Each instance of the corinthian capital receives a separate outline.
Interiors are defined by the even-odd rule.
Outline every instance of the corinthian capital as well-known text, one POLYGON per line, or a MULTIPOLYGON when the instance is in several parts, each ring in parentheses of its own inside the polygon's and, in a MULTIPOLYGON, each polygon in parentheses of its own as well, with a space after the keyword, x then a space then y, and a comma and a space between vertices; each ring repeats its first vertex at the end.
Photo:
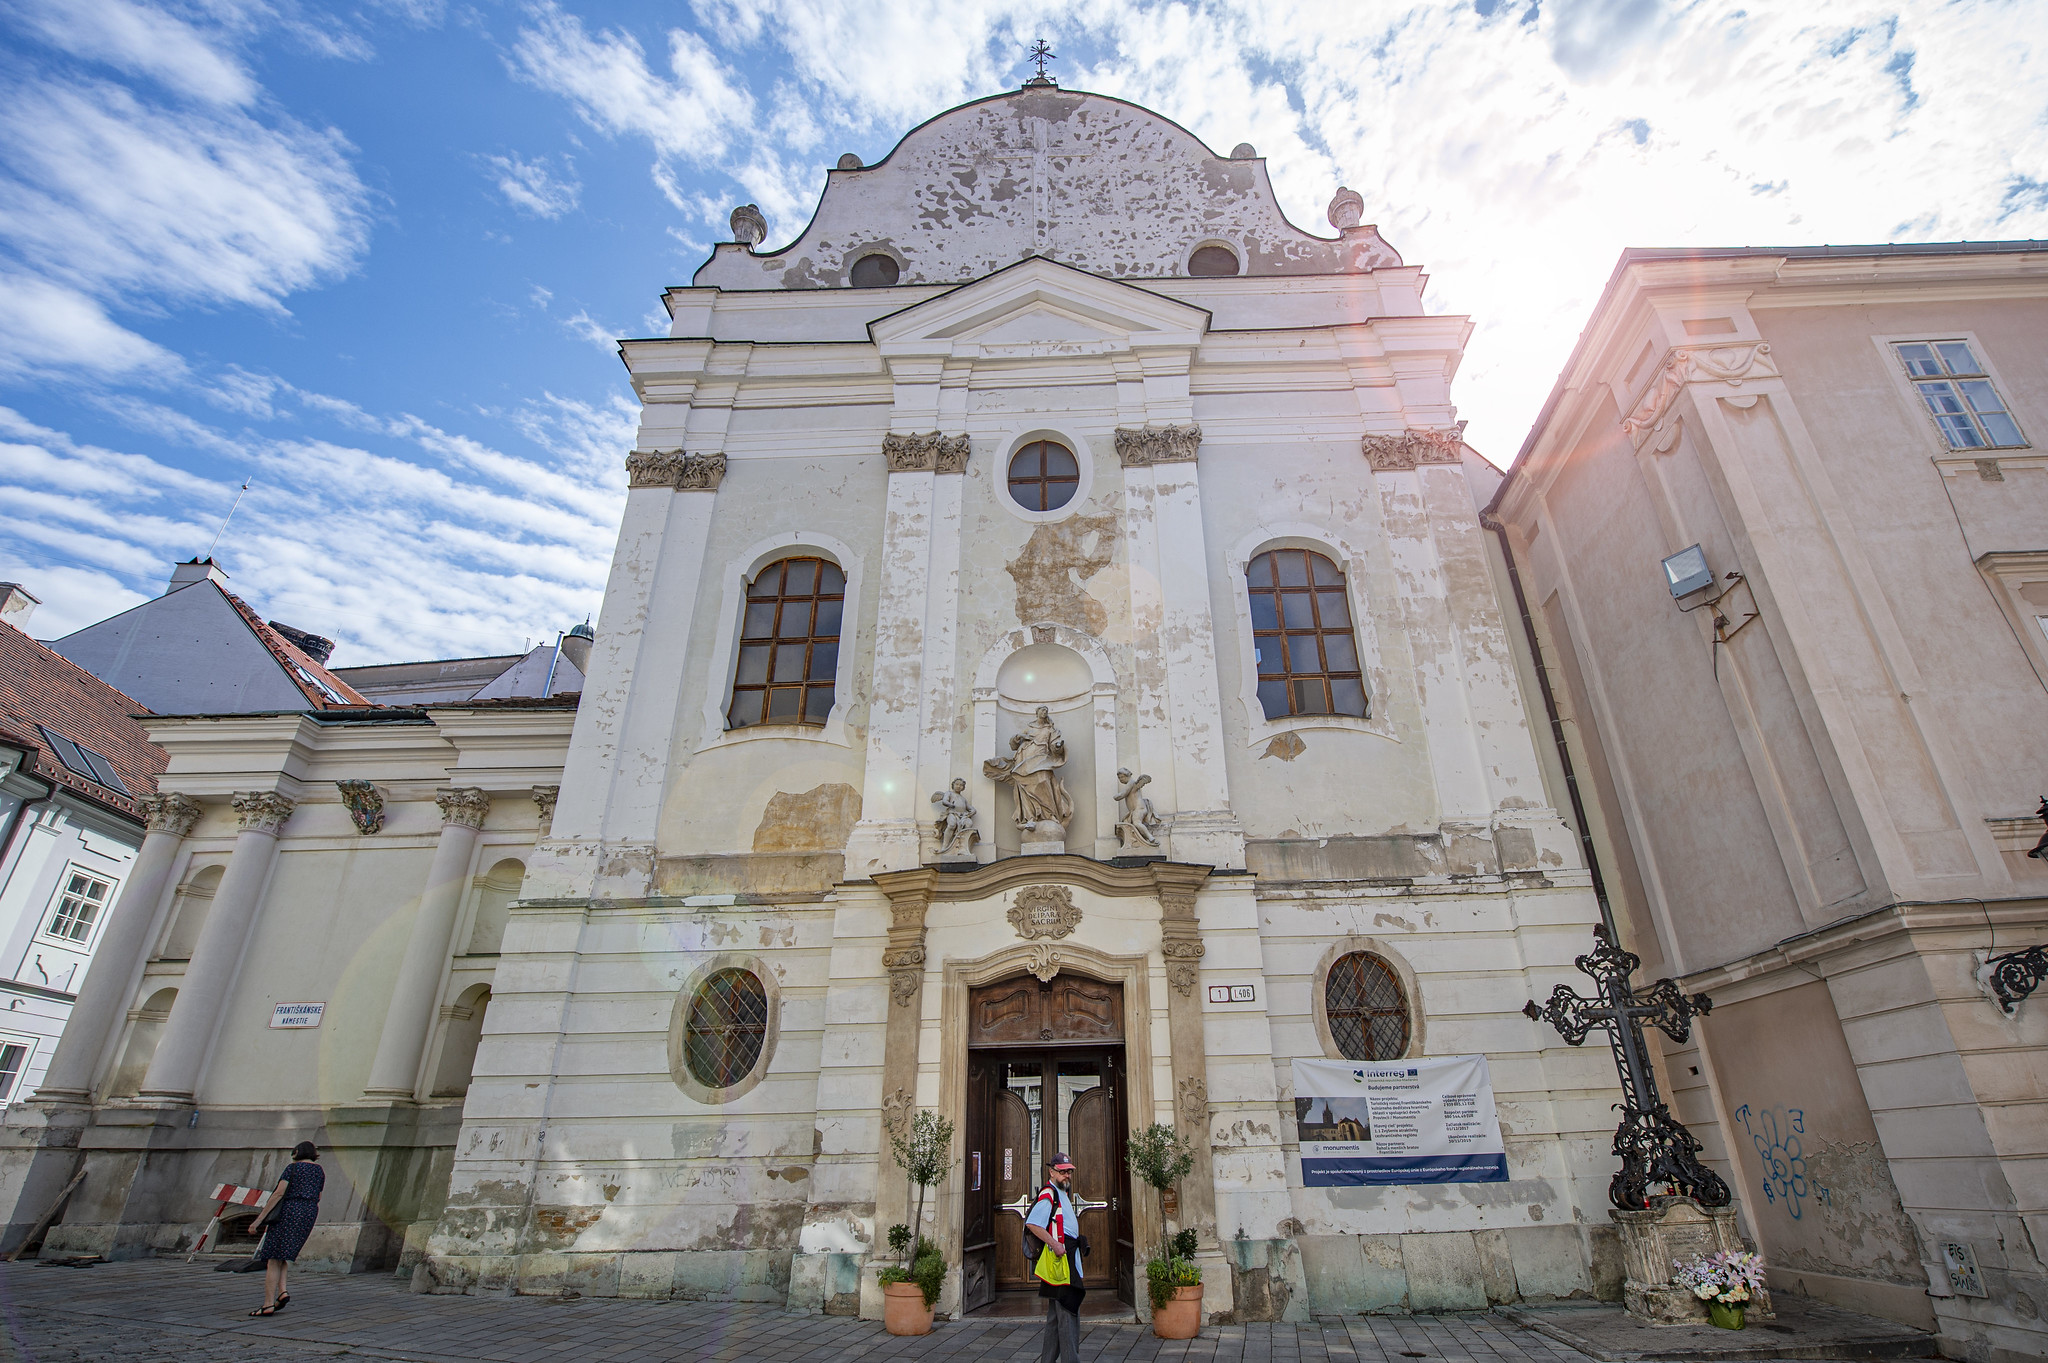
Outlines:
POLYGON ((487 793, 477 788, 449 788, 436 793, 436 801, 442 812, 444 824, 458 824, 474 829, 481 829, 491 803, 487 793))
POLYGON ((198 801, 187 795, 175 792, 167 792, 143 797, 141 804, 145 814, 147 832, 166 832, 179 839, 188 835, 202 814, 203 808, 198 801))
POLYGON ((1116 451, 1124 467, 1141 467, 1174 462, 1192 462, 1197 459, 1202 436, 1200 425, 1192 424, 1159 427, 1117 428, 1115 435, 1116 451))
POLYGON ((1403 471, 1429 464, 1457 464, 1461 462, 1463 447, 1462 433, 1467 423, 1461 421, 1449 429, 1408 429, 1397 435, 1367 435, 1362 438, 1362 451, 1374 471, 1403 471))
POLYGON ((965 473, 972 441, 965 434, 947 438, 937 431, 921 434, 885 433, 883 450, 888 470, 892 472, 933 471, 939 473, 965 473))
POLYGON ((240 829, 247 831, 256 831, 276 835, 295 808, 295 801, 275 792, 249 792, 234 794, 232 803, 238 814, 240 829))
POLYGON ((626 463, 630 488, 661 487, 675 488, 682 474, 687 459, 681 450, 656 451, 634 451, 627 456, 626 463))

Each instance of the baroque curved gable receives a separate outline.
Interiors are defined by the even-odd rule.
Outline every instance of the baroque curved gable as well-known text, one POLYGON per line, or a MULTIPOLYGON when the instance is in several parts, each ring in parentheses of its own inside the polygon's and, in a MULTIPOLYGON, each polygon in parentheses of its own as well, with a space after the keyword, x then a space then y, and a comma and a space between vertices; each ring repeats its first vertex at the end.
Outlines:
POLYGON ((1400 265, 1400 258, 1372 227, 1348 226, 1335 240, 1312 235, 1286 221, 1261 158, 1218 156, 1187 130, 1149 110, 1106 96, 1044 88, 1030 88, 957 107, 912 130, 889 156, 871 167, 832 170, 814 218, 793 244, 758 254, 748 243, 723 243, 693 283, 730 289, 793 289, 845 286, 855 260, 879 252, 898 263, 901 284, 955 284, 979 278, 1035 255, 1106 276, 1135 278, 1185 276, 1190 253, 1205 244, 1229 244, 1249 275, 1337 273, 1400 265))

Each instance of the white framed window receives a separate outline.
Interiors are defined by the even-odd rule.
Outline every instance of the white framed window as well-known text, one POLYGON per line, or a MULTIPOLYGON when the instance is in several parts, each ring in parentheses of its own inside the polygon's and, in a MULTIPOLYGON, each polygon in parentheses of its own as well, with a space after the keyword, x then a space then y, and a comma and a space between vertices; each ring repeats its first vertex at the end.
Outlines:
POLYGON ((1348 729, 1397 741, 1390 713, 1391 683, 1381 658, 1375 622, 1364 588, 1369 569, 1362 553, 1330 530, 1304 524, 1272 523, 1252 531, 1233 548, 1226 561, 1238 623, 1239 694, 1246 722, 1246 743, 1255 747, 1288 732, 1311 729, 1348 729), (1329 565, 1324 574, 1341 580, 1304 583, 1298 592, 1281 586, 1281 565, 1313 575, 1317 560, 1329 565), (1307 610, 1308 623, 1288 639, 1290 607, 1307 610), (1288 664, 1299 652, 1300 676, 1288 664), (1282 601, 1281 596, 1308 596, 1309 601, 1282 601), (1254 580, 1264 582, 1264 591, 1253 592, 1254 580), (1335 654, 1325 645, 1336 639, 1335 654))
MULTIPOLYGON (((723 645, 709 654, 698 752, 735 742, 774 740, 822 742, 851 747, 846 727, 859 633, 863 561, 847 544, 822 532, 803 530, 776 536, 751 546, 726 566, 718 625, 723 645), (805 722, 775 722, 772 707, 762 712, 764 721, 733 726, 734 700, 742 691, 741 676, 752 677, 759 667, 759 621, 750 624, 749 608, 763 604, 748 593, 770 567, 800 558, 831 566, 836 584, 836 645, 829 662, 830 680, 809 677, 812 669, 827 670, 815 646, 806 656, 803 701, 819 700, 827 706, 821 725, 805 713, 805 722)), ((810 629, 817 629, 819 597, 813 592, 810 629)), ((760 706, 765 692, 748 691, 760 706)), ((786 640, 773 640, 774 651, 780 653, 786 640)), ((774 677, 775 658, 770 656, 768 676, 774 677)), ((804 637, 815 644, 816 634, 804 637)))
POLYGON ((89 945, 112 900, 114 882, 72 866, 65 873, 42 936, 75 949, 84 949, 89 945))
POLYGON ((1893 349, 1910 382, 1950 448, 1958 450, 2021 448, 2028 444, 2001 397, 1972 340, 1959 338, 1893 342, 1893 349))
POLYGON ((0 1035, 0 1106, 13 1101, 34 1052, 36 1042, 31 1038, 0 1035))
POLYGON ((1089 444, 1075 433, 1044 428, 1023 432, 1008 443, 1000 459, 989 461, 988 475, 999 503, 1011 514, 1028 523, 1060 522, 1082 511, 1089 503, 1095 475, 1095 460, 1089 444))

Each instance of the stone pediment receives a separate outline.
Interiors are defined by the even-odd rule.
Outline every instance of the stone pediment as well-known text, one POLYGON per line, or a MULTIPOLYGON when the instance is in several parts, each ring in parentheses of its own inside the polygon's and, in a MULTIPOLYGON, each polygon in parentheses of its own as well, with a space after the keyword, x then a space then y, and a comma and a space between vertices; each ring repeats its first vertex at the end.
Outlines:
POLYGON ((875 321, 868 331, 884 355, 940 355, 965 358, 1025 358, 1101 354, 1151 347, 1192 347, 1208 328, 1208 311, 1139 288, 1041 259, 1032 259, 875 321))

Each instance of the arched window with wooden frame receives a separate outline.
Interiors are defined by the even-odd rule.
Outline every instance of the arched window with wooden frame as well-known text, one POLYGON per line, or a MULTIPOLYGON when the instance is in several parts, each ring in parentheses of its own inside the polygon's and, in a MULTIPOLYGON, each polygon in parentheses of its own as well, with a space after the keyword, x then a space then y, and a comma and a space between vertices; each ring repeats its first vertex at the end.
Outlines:
POLYGON ((1368 702, 1343 571, 1332 559, 1311 549, 1281 548, 1257 554, 1246 568, 1260 703, 1267 721, 1298 715, 1367 716, 1368 702))
POLYGON ((1332 963, 1324 980, 1325 1011, 1331 1037, 1344 1058, 1362 1061, 1383 1061, 1399 1058, 1407 1052, 1411 1030, 1409 1005, 1398 974, 1389 963, 1371 952, 1357 951, 1342 955, 1332 963))
POLYGON ((747 587, 737 661, 727 715, 728 728, 737 729, 767 724, 824 726, 833 706, 846 578, 837 564, 816 556, 795 556, 766 564, 747 587))

